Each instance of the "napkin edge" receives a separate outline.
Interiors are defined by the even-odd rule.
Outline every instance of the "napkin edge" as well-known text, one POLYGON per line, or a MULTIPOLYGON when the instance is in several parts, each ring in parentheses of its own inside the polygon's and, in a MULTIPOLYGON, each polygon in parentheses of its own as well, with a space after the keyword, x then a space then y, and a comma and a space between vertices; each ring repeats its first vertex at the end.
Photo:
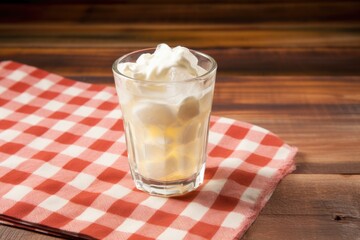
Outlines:
POLYGON ((299 148, 285 144, 285 146, 290 147, 290 152, 284 160, 285 164, 277 170, 277 173, 273 180, 269 182, 268 186, 264 188, 265 190, 261 192, 258 203, 253 207, 252 211, 252 215, 247 216, 247 219, 242 230, 237 234, 234 240, 238 240, 242 238, 250 227, 255 221, 262 211, 267 202, 269 201, 277 186, 281 181, 285 177, 296 169, 294 158, 299 148))

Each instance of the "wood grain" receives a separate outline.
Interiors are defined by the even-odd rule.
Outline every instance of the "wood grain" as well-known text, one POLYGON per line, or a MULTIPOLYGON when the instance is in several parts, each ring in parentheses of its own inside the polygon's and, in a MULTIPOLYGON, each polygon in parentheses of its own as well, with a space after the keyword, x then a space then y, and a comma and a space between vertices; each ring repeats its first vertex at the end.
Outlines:
POLYGON ((327 174, 323 175, 301 174, 291 175, 284 179, 275 192, 267 205, 243 239, 349 239, 356 239, 356 236, 360 236, 360 176, 339 175, 327 174), (351 191, 352 195, 347 194, 351 191))
POLYGON ((176 25, 155 25, 151 28, 146 24, 142 24, 131 27, 129 25, 117 24, 61 24, 57 23, 35 24, 21 23, 23 24, 0 24, 0 47, 68 47, 74 48, 93 47, 105 47, 109 48, 128 47, 134 47, 138 48, 147 47, 154 47, 160 42, 166 42, 171 45, 184 45, 192 48, 197 47, 213 47, 274 48, 296 48, 301 47, 314 48, 320 47, 324 48, 343 47, 351 47, 356 48, 360 47, 360 43, 359 24, 316 24, 312 25, 306 24, 283 24, 245 25, 229 25, 227 28, 222 25, 214 25, 192 26, 181 25, 177 28, 176 25))
MULTIPOLYGON (((218 63, 219 74, 227 73, 241 76, 256 75, 279 76, 283 75, 287 76, 291 75, 330 76, 356 76, 360 75, 360 49, 356 48, 307 48, 303 47, 299 48, 250 48, 234 47, 230 48, 195 48, 214 57, 218 63)), ((84 47, 71 49, 71 56, 68 52, 68 48, 58 47, 54 48, 46 47, 23 47, 20 43, 18 47, 9 47, 1 49, 0 59, 10 59, 39 67, 66 76, 80 76, 85 77, 94 82, 112 82, 110 66, 116 58, 137 49, 128 47, 124 48, 119 47, 107 48, 106 46, 102 47, 84 47), (93 78, 97 76, 101 78, 105 76, 108 78, 100 79, 93 78), (49 62, 49 58, 55 59, 49 62)))
POLYGON ((55 237, 54 237, 43 234, 39 234, 21 229, 0 224, 0 239, 3 240, 53 240, 60 239, 55 237))
POLYGON ((119 22, 175 22, 200 23, 204 22, 229 23, 238 22, 253 23, 257 23, 271 20, 276 22, 283 21, 349 21, 359 20, 358 11, 360 5, 357 1, 333 2, 320 1, 316 2, 259 2, 255 4, 249 2, 241 3, 232 2, 224 4, 220 2, 203 4, 195 3, 190 4, 178 2, 175 5, 168 2, 157 3, 151 2, 146 2, 135 4, 63 4, 59 5, 47 4, 3 4, 0 16, 0 21, 15 22, 23 22, 25 21, 38 22, 48 21, 53 22, 61 21, 70 22, 81 22, 85 23, 94 22, 104 22, 108 23, 119 22))
POLYGON ((296 216, 290 215, 288 216, 260 215, 252 226, 242 239, 244 240, 255 239, 269 240, 278 239, 303 239, 332 240, 343 240, 352 239, 357 240, 360 233, 359 226, 359 220, 354 221, 343 219, 339 221, 331 220, 327 217, 321 216, 317 217, 311 216, 296 216))

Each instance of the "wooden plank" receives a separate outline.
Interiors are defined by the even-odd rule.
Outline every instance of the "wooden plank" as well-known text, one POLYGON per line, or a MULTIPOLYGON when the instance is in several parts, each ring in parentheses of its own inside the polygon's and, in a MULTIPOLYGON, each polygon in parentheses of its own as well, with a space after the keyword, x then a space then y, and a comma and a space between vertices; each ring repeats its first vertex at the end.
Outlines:
POLYGON ((241 240, 255 240, 259 239, 264 240, 282 239, 301 240, 307 239, 326 240, 357 240, 360 235, 359 222, 358 220, 346 220, 336 221, 323 216, 318 217, 312 216, 278 216, 260 215, 241 240))
POLYGON ((152 47, 162 42, 166 42, 172 45, 182 45, 193 48, 224 47, 236 47, 249 48, 253 47, 262 48, 331 48, 335 47, 360 48, 360 28, 358 23, 348 24, 288 24, 243 25, 233 25, 228 27, 222 28, 223 25, 212 25, 206 26, 202 25, 190 26, 182 25, 172 28, 176 25, 157 25, 152 28, 148 25, 144 24, 137 25, 111 24, 107 25, 101 24, 80 24, 72 25, 55 23, 53 24, 0 24, 0 47, 46 47, 50 48, 59 47, 75 48, 94 47, 108 48, 131 47, 152 47), (203 30, 198 28, 203 26, 203 30))
MULTIPOLYGON (((220 2, 217 0, 172 0, 171 4, 214 4, 230 4, 228 3, 235 4, 246 4, 253 3, 251 4, 266 3, 311 3, 316 4, 324 2, 338 2, 338 0, 278 0, 223 0, 220 2)), ((50 5, 73 4, 92 4, 96 5, 111 4, 160 4, 169 3, 168 0, 110 0, 103 0, 100 2, 97 0, 78 0, 75 2, 72 0, 53 0, 49 2, 48 0, 32 0, 30 4, 46 4, 50 5)), ((29 4, 29 0, 2 0, 2 4, 29 4)))
MULTIPOLYGON (((271 113, 273 111, 284 117, 287 111, 290 117, 295 115, 299 120, 309 122, 314 120, 313 115, 317 113, 322 115, 321 121, 337 121, 353 119, 355 124, 360 119, 358 114, 360 107, 358 103, 360 99, 360 77, 356 76, 341 77, 323 76, 237 76, 218 73, 214 97, 214 110, 218 112, 223 112, 232 115, 238 111, 242 113, 246 112, 251 116, 256 116, 256 110, 263 112, 260 117, 265 117, 269 120, 272 120, 271 113)), ((106 75, 98 76, 83 74, 68 75, 50 68, 43 68, 46 70, 76 80, 90 83, 103 84, 114 86, 114 81, 112 75, 111 68, 109 67, 106 75)), ((82 71, 86 72, 86 68, 82 71)))
POLYGON ((54 237, 25 230, 13 227, 0 224, 0 240, 25 240, 23 239, 30 240, 53 240, 60 239, 55 237, 54 237))
POLYGON ((360 173, 360 149, 356 143, 360 143, 360 107, 359 103, 360 95, 360 79, 356 77, 250 77, 241 77, 237 76, 232 79, 224 78, 216 83, 213 110, 213 114, 248 122, 261 126, 277 134, 288 143, 299 148, 299 153, 296 158, 297 173, 360 173), (238 79, 237 83, 228 82, 238 79))
POLYGON ((213 4, 185 3, 169 4, 168 2, 156 4, 152 3, 136 4, 29 4, 2 4, 0 14, 0 22, 41 22, 45 21, 56 22, 84 22, 88 23, 101 22, 111 23, 118 22, 185 22, 190 23, 205 22, 228 23, 259 23, 267 21, 278 22, 330 21, 359 21, 359 16, 358 11, 360 5, 358 1, 353 1, 331 2, 321 1, 316 3, 308 2, 259 2, 255 4, 251 3, 211 3, 213 4))
POLYGON ((261 106, 279 104, 280 107, 283 106, 295 107, 301 105, 323 104, 324 105, 350 103, 357 104, 360 97, 360 77, 342 77, 318 76, 320 77, 310 76, 305 77, 299 76, 290 77, 284 76, 274 77, 270 76, 220 76, 216 79, 222 84, 218 86, 215 96, 216 103, 224 105, 222 109, 227 110, 232 110, 247 104, 257 104, 261 106), (232 106, 230 109, 226 105, 232 106))
POLYGON ((246 234, 243 239, 317 239, 357 239, 360 235, 360 175, 355 175, 351 176, 347 175, 331 175, 291 174, 284 179, 279 185, 265 208, 246 234))
MULTIPOLYGON (((346 76, 360 75, 360 49, 344 48, 266 48, 262 49, 252 48, 248 49, 242 48, 195 48, 206 53, 215 58, 218 64, 218 71, 221 73, 227 72, 241 75, 239 76, 252 75, 308 75, 317 76, 321 75, 346 76)), ((12 47, 10 48, 0 48, 1 55, 0 60, 8 59, 36 66, 66 76, 110 76, 111 74, 110 68, 114 60, 118 57, 135 50, 138 48, 73 48, 70 55, 68 48, 56 48, 34 47, 27 48, 19 47, 12 47)))
POLYGON ((355 220, 360 222, 360 175, 323 174, 290 174, 282 180, 266 206, 260 215, 277 215, 281 216, 285 215, 310 216, 327 216, 330 221, 338 220, 337 216, 343 219, 355 220))

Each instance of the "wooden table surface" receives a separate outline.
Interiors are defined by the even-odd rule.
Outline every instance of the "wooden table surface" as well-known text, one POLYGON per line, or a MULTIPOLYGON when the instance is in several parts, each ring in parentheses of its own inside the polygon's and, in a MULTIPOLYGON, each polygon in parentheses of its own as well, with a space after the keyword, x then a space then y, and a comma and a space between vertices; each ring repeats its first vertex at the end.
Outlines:
MULTIPOLYGON (((15 4, 9 0, 0 6, 0 60, 12 60, 35 66, 80 81, 113 85, 111 64, 120 55, 136 49, 155 46, 159 43, 166 42, 172 46, 181 45, 199 50, 209 54, 217 60, 219 66, 212 114, 249 122, 263 127, 277 134, 289 144, 300 148, 295 158, 297 169, 280 183, 270 200, 243 238, 247 240, 260 239, 360 239, 360 28, 360 3, 356 1, 313 0, 265 1, 227 0, 222 2, 214 0, 150 1, 141 0, 116 2, 109 0, 99 4, 94 1, 80 1, 77 5, 68 0, 55 1, 51 4, 38 0, 33 4, 15 4)), ((7 226, 0 224, 0 239, 53 239, 53 237, 7 226)))

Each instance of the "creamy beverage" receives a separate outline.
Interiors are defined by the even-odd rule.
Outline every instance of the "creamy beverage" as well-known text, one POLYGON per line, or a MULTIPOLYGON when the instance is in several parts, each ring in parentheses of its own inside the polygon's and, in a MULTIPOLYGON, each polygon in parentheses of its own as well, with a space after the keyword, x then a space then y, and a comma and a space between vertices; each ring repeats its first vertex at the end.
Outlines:
POLYGON ((115 62, 113 68, 118 95, 123 113, 130 168, 137 187, 152 194, 166 196, 179 195, 191 191, 202 183, 205 166, 208 129, 216 72, 216 64, 213 59, 205 55, 180 46, 171 48, 165 44, 160 44, 153 53, 145 50, 128 55, 115 62))

